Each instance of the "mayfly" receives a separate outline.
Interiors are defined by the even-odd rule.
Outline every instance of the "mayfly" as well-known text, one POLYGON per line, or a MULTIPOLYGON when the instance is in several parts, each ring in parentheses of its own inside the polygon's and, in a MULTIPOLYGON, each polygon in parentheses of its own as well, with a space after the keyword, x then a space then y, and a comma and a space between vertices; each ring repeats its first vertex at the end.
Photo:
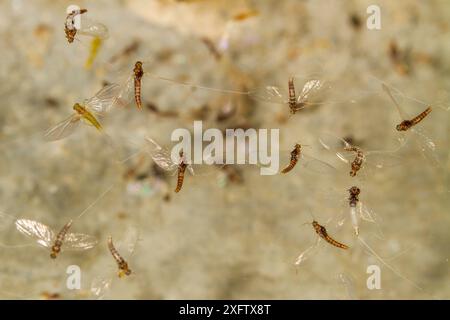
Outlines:
POLYGON ((316 221, 314 220, 312 223, 312 225, 317 234, 323 239, 330 244, 336 247, 343 249, 348 249, 348 246, 344 244, 337 241, 330 236, 329 236, 327 231, 325 227, 321 225, 316 221))
POLYGON ((61 230, 57 233, 56 233, 48 226, 37 221, 25 219, 19 219, 15 221, 16 229, 23 234, 36 240, 37 243, 42 246, 51 249, 50 258, 55 259, 62 249, 69 250, 87 250, 92 248, 98 243, 95 237, 89 235, 77 233, 67 233, 72 224, 72 220, 65 224, 61 230))
POLYGON ((302 252, 297 258, 294 265, 298 266, 308 259, 310 257, 319 249, 319 245, 322 239, 334 246, 345 250, 349 248, 348 246, 342 243, 337 241, 329 235, 325 227, 325 226, 320 225, 313 217, 313 221, 309 223, 305 223, 304 225, 312 225, 314 229, 318 236, 316 239, 315 243, 302 252))
POLYGON ((69 13, 68 14, 66 18, 64 31, 65 30, 66 37, 69 43, 71 43, 74 41, 77 31, 77 27, 75 23, 75 17, 79 15, 83 14, 87 12, 87 9, 80 9, 78 10, 74 10, 69 13))
POLYGON ((137 105, 138 109, 142 109, 141 94, 141 84, 142 78, 144 74, 143 67, 142 68, 143 63, 141 61, 137 61, 133 70, 134 76, 134 93, 136 105, 137 105))
POLYGON ((382 234, 378 224, 380 219, 377 214, 362 201, 360 200, 361 188, 354 186, 350 187, 345 194, 339 190, 332 188, 325 191, 323 196, 325 201, 332 201, 331 207, 340 208, 340 213, 337 219, 337 226, 342 227, 349 216, 350 218, 355 236, 359 236, 360 230, 360 220, 364 220, 366 222, 374 223, 378 229, 377 231, 381 236, 382 234))
POLYGON ((351 168, 348 174, 352 177, 355 177, 359 171, 368 166, 377 168, 378 169, 382 169, 386 167, 398 165, 401 161, 400 157, 394 155, 399 149, 403 147, 403 144, 393 150, 380 151, 376 150, 366 151, 359 147, 354 145, 352 145, 345 140, 332 134, 324 133, 319 139, 320 144, 327 150, 335 152, 338 159, 350 165, 351 168))
POLYGON ((108 237, 107 244, 109 252, 113 257, 117 267, 111 268, 107 268, 108 271, 102 270, 102 276, 94 278, 91 284, 91 291, 96 297, 100 299, 104 297, 111 287, 113 280, 117 278, 122 279, 137 273, 130 270, 128 263, 136 248, 137 243, 139 240, 139 233, 134 227, 130 227, 125 230, 125 235, 123 239, 116 244, 118 245, 113 244, 111 237, 108 237))
POLYGON ((124 259, 118 252, 114 246, 111 235, 108 238, 108 247, 113 257, 117 264, 119 269, 118 274, 119 278, 121 278, 125 276, 129 276, 132 272, 128 265, 128 264, 124 259))
POLYGON ((183 185, 186 168, 193 176, 194 174, 194 170, 192 165, 188 164, 187 160, 183 151, 180 149, 179 156, 179 160, 175 162, 172 160, 170 152, 166 149, 157 144, 154 140, 150 138, 145 139, 151 144, 152 148, 150 151, 150 154, 154 162, 162 169, 166 171, 177 173, 177 184, 175 190, 176 194, 180 191, 183 185))
POLYGON ((112 107, 119 103, 120 86, 116 84, 111 84, 98 91, 93 97, 86 100, 81 104, 76 102, 73 107, 74 113, 69 117, 46 131, 45 138, 50 141, 62 139, 72 134, 77 128, 81 120, 90 125, 94 126, 97 130, 102 131, 102 127, 98 119, 110 111, 112 107))
POLYGON ((335 172, 335 168, 329 164, 306 154, 302 150, 302 144, 296 143, 293 149, 290 153, 290 158, 289 162, 281 171, 281 173, 285 174, 291 171, 297 164, 301 159, 301 164, 307 169, 317 173, 331 173, 335 172))
MULTIPOLYGON (((401 119, 401 123, 396 125, 396 130, 405 134, 405 135, 412 131, 419 140, 418 142, 423 155, 434 164, 439 166, 440 162, 435 152, 436 150, 436 146, 434 142, 429 138, 429 134, 422 129, 416 126, 421 122, 432 112, 432 107, 428 106, 419 114, 411 118, 403 109, 398 101, 394 97, 393 91, 394 89, 383 83, 382 86, 383 89, 393 103, 396 108, 401 119)), ((400 92, 395 92, 400 98, 403 96, 400 92)))
POLYGON ((323 98, 327 91, 331 89, 331 85, 319 76, 317 77, 312 76, 307 78, 293 77, 289 77, 287 85, 287 91, 275 86, 268 86, 254 89, 249 92, 250 97, 260 101, 274 103, 288 106, 290 114, 294 114, 306 107, 318 105, 323 103, 323 98), (300 93, 296 94, 296 89, 301 91, 300 93), (296 79, 298 83, 296 87, 295 83, 296 79))
POLYGON ((104 40, 109 37, 109 31, 107 27, 103 24, 86 18, 83 14, 88 11, 85 9, 78 10, 74 10, 67 15, 65 23, 65 31, 66 37, 69 43, 72 43, 75 39, 75 35, 79 34, 92 37, 97 38, 104 40), (80 18, 78 24, 75 21, 76 18, 80 18), (81 15, 78 17, 76 16, 81 15))

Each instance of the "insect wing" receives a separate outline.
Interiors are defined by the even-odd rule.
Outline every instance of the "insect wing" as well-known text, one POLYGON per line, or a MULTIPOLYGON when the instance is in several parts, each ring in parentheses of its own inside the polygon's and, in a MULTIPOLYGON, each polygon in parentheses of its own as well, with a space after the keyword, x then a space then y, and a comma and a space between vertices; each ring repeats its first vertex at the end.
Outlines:
POLYGON ((104 40, 108 38, 109 36, 109 31, 107 27, 103 24, 98 22, 96 22, 84 16, 81 16, 81 27, 78 31, 79 34, 90 36, 97 37, 104 40))
POLYGON ((374 167, 378 169, 382 169, 388 167, 394 167, 400 165, 402 162, 402 158, 399 156, 395 156, 394 152, 388 151, 370 151, 366 153, 366 160, 367 158, 366 164, 369 166, 374 167))
POLYGON ((398 90, 394 88, 387 85, 387 84, 383 83, 382 86, 383 91, 387 94, 389 98, 393 103, 397 110, 401 119, 401 120, 405 120, 410 119, 410 117, 403 109, 400 105, 401 101, 403 101, 403 94, 398 90))
POLYGON ((47 226, 39 222, 31 220, 25 219, 18 219, 15 223, 17 230, 23 234, 36 240, 39 245, 46 247, 51 247, 55 238, 54 232, 47 226))
POLYGON ((111 84, 104 87, 96 93, 93 97, 88 99, 84 101, 84 105, 91 111, 95 114, 103 115, 109 111, 110 111, 112 107, 116 106, 119 102, 121 91, 122 91, 120 85, 116 84, 111 84))
POLYGON ((336 172, 336 168, 326 162, 323 161, 313 157, 306 154, 302 154, 300 159, 299 160, 304 167, 309 171, 321 174, 333 174, 336 172))
POLYGON ((297 266, 299 266, 312 256, 318 251, 320 247, 319 244, 321 243, 321 239, 320 237, 316 237, 316 240, 314 244, 302 252, 300 254, 297 258, 294 264, 297 266))
POLYGON ((84 234, 76 233, 70 233, 66 235, 64 242, 63 248, 69 250, 87 250, 92 248, 95 247, 98 242, 96 238, 93 236, 84 234))
POLYGON ((286 104, 288 95, 284 91, 279 88, 275 86, 266 86, 262 87, 257 87, 252 90, 249 91, 249 96, 254 99, 258 101, 274 103, 281 104, 286 104))
POLYGON ((309 104, 311 99, 318 96, 319 93, 325 88, 324 83, 324 82, 318 79, 314 79, 312 80, 308 80, 303 86, 302 91, 299 95, 297 101, 297 103, 302 104, 302 103, 309 104))
POLYGON ((91 284, 91 293, 97 297, 97 299, 103 299, 107 292, 110 290, 112 282, 112 277, 107 277, 109 278, 103 277, 96 277, 98 278, 94 278, 91 284))
POLYGON ((146 138, 150 145, 150 150, 149 152, 151 157, 156 164, 162 169, 167 171, 171 171, 175 170, 178 166, 178 164, 173 162, 171 158, 170 152, 167 149, 163 148, 152 139, 150 138, 146 138))
POLYGON ((62 139, 67 137, 73 133, 79 125, 80 121, 79 122, 80 118, 77 114, 73 114, 68 118, 62 121, 53 127, 52 127, 45 132, 44 137, 47 141, 54 141, 62 139))

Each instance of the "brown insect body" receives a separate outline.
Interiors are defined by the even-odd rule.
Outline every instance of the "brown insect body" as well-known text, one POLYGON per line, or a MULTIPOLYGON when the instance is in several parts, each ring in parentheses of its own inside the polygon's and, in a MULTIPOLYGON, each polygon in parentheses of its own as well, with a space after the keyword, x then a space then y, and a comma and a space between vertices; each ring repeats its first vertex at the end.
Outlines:
POLYGON ((178 167, 177 183, 175 191, 177 193, 181 190, 183 185, 184 179, 185 171, 188 165, 183 162, 181 162, 178 167))
POLYGON ((351 164, 351 167, 350 176, 354 177, 361 168, 365 159, 364 153, 363 152, 360 148, 353 146, 348 146, 350 147, 345 147, 344 150, 349 151, 355 152, 356 153, 356 157, 355 158, 351 164))
POLYGON ((327 232, 325 227, 321 225, 316 221, 313 221, 312 224, 317 234, 327 242, 334 246, 335 246, 342 249, 348 249, 348 246, 337 241, 330 237, 327 232))
POLYGON ((405 120, 396 126, 396 129, 399 131, 406 131, 420 122, 429 114, 430 114, 432 110, 431 106, 415 117, 409 120, 405 120))
POLYGON ((300 144, 296 144, 294 148, 291 152, 291 154, 290 163, 280 172, 285 173, 287 173, 293 169, 297 163, 299 159, 301 152, 301 146, 300 144))
POLYGON ((135 99, 138 109, 142 109, 141 94, 141 80, 144 74, 142 63, 141 61, 137 61, 133 70, 134 74, 134 83, 135 99))
POLYGON ((291 112, 291 113, 295 113, 296 106, 297 104, 295 91, 294 80, 293 78, 289 78, 288 82, 289 98, 289 105, 291 112))
POLYGON ((350 207, 356 207, 357 203, 359 202, 359 198, 360 190, 358 187, 354 186, 348 190, 349 192, 349 199, 348 197, 350 207))
POLYGON ((77 32, 77 30, 75 26, 74 19, 77 15, 79 15, 83 14, 87 12, 87 9, 80 9, 78 10, 74 10, 67 15, 65 25, 65 31, 66 37, 69 43, 73 42, 77 32))
POLYGON ((68 231, 72 224, 72 220, 65 225, 63 227, 59 233, 57 235, 54 244, 51 249, 51 253, 50 256, 52 259, 56 259, 57 256, 61 250, 61 247, 63 243, 65 237, 68 231))
POLYGON ((108 247, 113 257, 117 263, 119 270, 118 275, 120 278, 124 276, 125 275, 129 276, 132 272, 130 268, 129 270, 128 264, 122 257, 118 252, 114 246, 112 240, 112 239, 111 235, 108 239, 108 247))

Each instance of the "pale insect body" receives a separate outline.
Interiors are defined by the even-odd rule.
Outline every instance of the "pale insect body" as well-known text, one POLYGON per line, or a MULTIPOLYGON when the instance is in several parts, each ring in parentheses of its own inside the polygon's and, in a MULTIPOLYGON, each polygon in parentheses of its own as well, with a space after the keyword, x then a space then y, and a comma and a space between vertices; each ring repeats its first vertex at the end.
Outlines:
POLYGON ((126 277, 136 273, 131 270, 128 264, 135 251, 137 243, 139 240, 139 232, 134 228, 129 227, 125 231, 125 235, 121 241, 117 242, 117 244, 113 244, 112 238, 110 235, 107 240, 107 247, 109 252, 116 264, 115 268, 106 271, 104 270, 101 272, 105 275, 94 278, 91 284, 91 293, 99 299, 103 298, 111 288, 113 282, 115 278, 123 279, 126 277))
POLYGON ((74 10, 67 15, 64 28, 67 40, 71 44, 75 39, 76 35, 79 34, 103 40, 107 39, 109 36, 109 31, 107 27, 103 24, 92 20, 88 18, 84 15, 88 11, 85 9, 81 9, 77 10, 74 10), (79 25, 76 25, 75 18, 79 18, 79 25))
POLYGON ((100 90, 92 97, 86 100, 81 104, 76 103, 73 107, 74 113, 70 116, 45 132, 45 136, 46 140, 51 141, 59 140, 70 136, 79 126, 81 119, 86 124, 94 126, 97 130, 101 131, 102 127, 99 121, 100 118, 106 115, 114 106, 119 105, 120 101, 119 97, 120 93, 120 86, 116 84, 111 84, 106 86, 100 90))
POLYGON ((335 153, 335 154, 339 160, 350 165, 349 175, 353 177, 357 176, 365 168, 370 168, 383 169, 387 167, 398 166, 401 162, 401 157, 395 155, 404 145, 400 145, 398 148, 391 150, 373 150, 367 151, 357 146, 352 145, 342 138, 329 133, 323 133, 319 139, 320 144, 327 150, 335 153))
POLYGON ((51 249, 51 258, 55 259, 61 250, 87 250, 92 248, 98 243, 95 237, 89 235, 77 233, 67 233, 72 224, 72 220, 65 224, 61 230, 57 233, 48 226, 37 221, 26 219, 17 219, 15 222, 16 229, 21 233, 35 240, 41 246, 51 249))
MULTIPOLYGON (((362 189, 356 186, 353 186, 348 189, 346 195, 342 192, 333 188, 324 191, 324 198, 328 201, 332 200, 333 204, 333 207, 339 208, 340 212, 339 216, 337 218, 337 226, 342 227, 349 216, 355 236, 359 236, 360 230, 360 220, 371 223, 373 223, 379 228, 379 218, 377 214, 363 202, 360 198, 361 191, 362 189)), ((379 233, 382 233, 379 229, 379 233)))
POLYGON ((74 41, 77 31, 76 25, 74 20, 76 16, 86 13, 88 11, 85 9, 81 9, 77 10, 74 10, 69 13, 68 14, 66 18, 65 25, 65 31, 66 37, 69 43, 71 43, 74 41))
POLYGON ((418 140, 419 147, 424 157, 430 161, 433 165, 442 166, 436 154, 436 146, 433 140, 429 137, 430 135, 423 129, 419 127, 421 122, 425 120, 432 111, 432 106, 427 106, 425 110, 413 117, 406 113, 404 109, 401 106, 398 100, 403 100, 403 94, 396 89, 382 82, 382 88, 389 98, 395 107, 402 122, 396 125, 396 130, 405 135, 412 135, 408 132, 412 132, 418 140))

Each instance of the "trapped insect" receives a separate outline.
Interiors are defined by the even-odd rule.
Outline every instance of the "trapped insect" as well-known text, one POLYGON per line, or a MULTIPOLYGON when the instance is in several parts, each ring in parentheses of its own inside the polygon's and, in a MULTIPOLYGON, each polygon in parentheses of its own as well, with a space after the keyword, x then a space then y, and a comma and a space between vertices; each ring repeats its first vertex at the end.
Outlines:
POLYGON ((339 242, 335 240, 330 236, 329 236, 325 227, 321 225, 316 221, 314 220, 312 223, 312 225, 317 234, 323 239, 330 244, 336 247, 343 249, 348 249, 348 246, 339 242))
POLYGON ((141 61, 137 61, 133 70, 134 76, 134 93, 136 105, 137 105, 138 109, 142 109, 141 94, 141 84, 142 78, 144 74, 143 67, 142 68, 143 63, 141 61))
POLYGON ((338 159, 350 165, 349 175, 354 178, 361 170, 367 167, 377 169, 381 169, 398 165, 401 163, 401 157, 394 155, 403 147, 404 143, 397 148, 392 150, 372 150, 368 151, 364 150, 360 147, 352 145, 345 140, 330 133, 322 133, 319 139, 320 144, 327 150, 334 152, 338 159))
POLYGON ((124 279, 130 276, 136 275, 136 273, 129 268, 129 262, 135 251, 139 238, 139 234, 136 228, 132 227, 129 227, 124 230, 125 232, 121 239, 115 244, 113 244, 111 235, 108 237, 107 244, 109 253, 112 255, 116 265, 114 268, 102 268, 101 275, 94 278, 91 283, 91 293, 99 299, 103 298, 109 291, 115 278, 124 279))
POLYGON ((66 36, 67 39, 70 44, 74 41, 77 31, 76 25, 74 20, 77 15, 79 15, 83 14, 87 12, 87 9, 80 9, 78 10, 74 10, 67 15, 65 23, 65 28, 64 28, 66 36))
POLYGON ((106 86, 96 93, 93 97, 86 100, 81 104, 76 102, 73 107, 74 113, 66 119, 49 129, 45 133, 45 138, 50 141, 59 140, 65 138, 73 133, 79 126, 80 120, 84 120, 84 122, 95 127, 98 131, 102 131, 102 126, 99 121, 100 118, 104 116, 115 106, 119 104, 120 85, 115 84, 111 84, 106 86))
POLYGON ((25 219, 18 219, 15 223, 16 229, 21 233, 35 240, 40 245, 51 249, 50 258, 55 259, 62 250, 87 250, 92 248, 98 243, 95 237, 89 235, 77 233, 67 233, 72 224, 72 220, 65 224, 61 230, 57 233, 48 226, 37 221, 25 219))
POLYGON ((126 276, 124 275, 129 276, 132 272, 128 265, 128 264, 124 259, 118 252, 114 246, 111 235, 108 238, 108 247, 113 257, 117 264, 119 269, 118 274, 119 278, 126 276))

